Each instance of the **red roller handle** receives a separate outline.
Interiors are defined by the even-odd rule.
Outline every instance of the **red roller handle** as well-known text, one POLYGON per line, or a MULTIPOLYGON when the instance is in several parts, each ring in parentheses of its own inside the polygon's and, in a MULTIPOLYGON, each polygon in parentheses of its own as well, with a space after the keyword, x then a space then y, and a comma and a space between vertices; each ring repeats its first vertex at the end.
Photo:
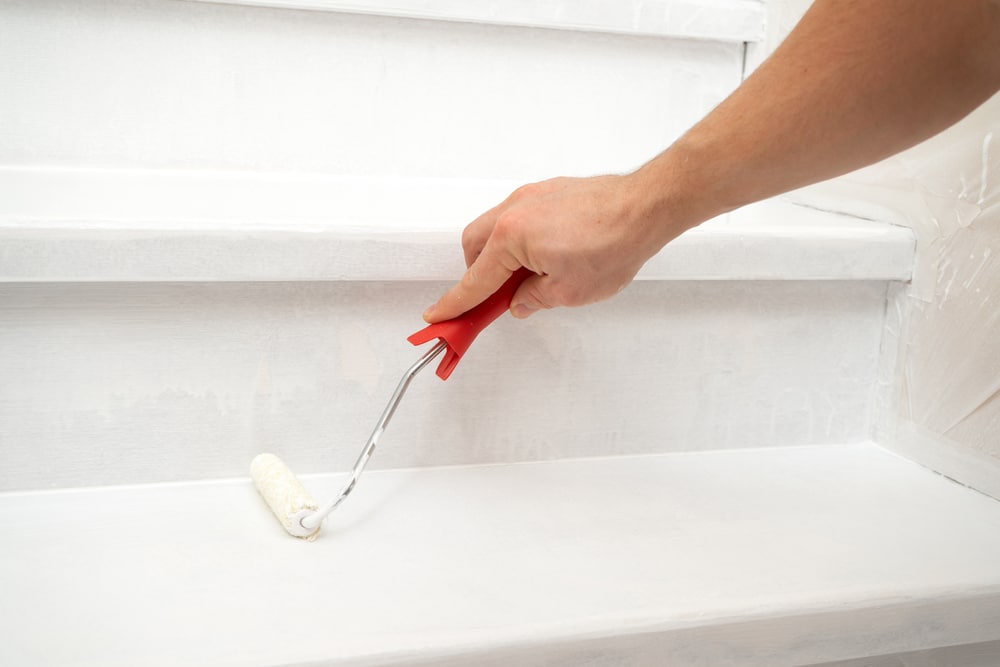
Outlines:
POLYGON ((478 334, 509 309, 511 301, 520 284, 533 273, 524 267, 517 271, 494 293, 483 302, 458 317, 430 325, 408 337, 408 341, 415 345, 420 345, 435 339, 440 339, 448 345, 444 358, 435 373, 444 381, 448 378, 478 334))

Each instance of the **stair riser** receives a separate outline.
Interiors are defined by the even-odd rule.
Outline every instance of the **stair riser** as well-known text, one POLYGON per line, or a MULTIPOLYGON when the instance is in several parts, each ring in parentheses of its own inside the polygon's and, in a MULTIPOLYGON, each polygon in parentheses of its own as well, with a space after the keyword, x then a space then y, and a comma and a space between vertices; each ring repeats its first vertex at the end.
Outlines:
MULTIPOLYGON (((447 287, 442 282, 385 282, 0 285, 0 394, 0 490, 181 480, 244 475, 254 453, 272 449, 300 472, 348 469, 402 374, 421 353, 404 339, 422 325, 419 312, 447 287)), ((482 335, 447 384, 428 373, 416 378, 373 461, 373 467, 403 467, 690 450, 848 442, 867 438, 885 298, 885 283, 764 281, 674 282, 637 282, 614 300, 586 308, 542 313, 523 323, 505 317, 482 335)))

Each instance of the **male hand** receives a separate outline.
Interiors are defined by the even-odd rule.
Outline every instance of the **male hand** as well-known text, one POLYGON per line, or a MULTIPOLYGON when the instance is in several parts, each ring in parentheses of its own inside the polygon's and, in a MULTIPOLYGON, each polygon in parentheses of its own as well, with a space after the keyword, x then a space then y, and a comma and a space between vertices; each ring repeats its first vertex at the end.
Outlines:
POLYGON ((521 266, 536 274, 523 282, 511 301, 511 314, 521 319, 539 310, 562 306, 577 306, 608 298, 627 286, 644 263, 681 229, 670 235, 654 218, 654 197, 644 191, 637 173, 626 176, 606 176, 587 178, 558 178, 520 187, 499 205, 483 214, 464 230, 462 244, 468 269, 462 279, 423 315, 431 323, 456 317, 490 296, 521 266))

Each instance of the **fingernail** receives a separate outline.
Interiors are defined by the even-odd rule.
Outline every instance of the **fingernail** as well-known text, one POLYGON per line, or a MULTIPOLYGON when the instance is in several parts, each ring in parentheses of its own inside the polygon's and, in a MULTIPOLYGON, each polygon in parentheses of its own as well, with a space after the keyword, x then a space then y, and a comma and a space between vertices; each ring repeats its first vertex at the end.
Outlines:
POLYGON ((511 311, 513 316, 520 319, 526 318, 537 311, 537 307, 531 306, 525 303, 521 303, 513 306, 511 311))
POLYGON ((432 319, 430 319, 432 315, 434 310, 434 306, 430 306, 423 314, 422 317, 424 321, 430 323, 432 319))

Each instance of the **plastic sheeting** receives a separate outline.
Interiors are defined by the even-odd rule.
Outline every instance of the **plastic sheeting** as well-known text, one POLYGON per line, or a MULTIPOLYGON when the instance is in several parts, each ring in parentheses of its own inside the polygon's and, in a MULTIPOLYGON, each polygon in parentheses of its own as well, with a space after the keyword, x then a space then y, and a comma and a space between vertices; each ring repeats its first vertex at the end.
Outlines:
POLYGON ((909 454, 913 452, 905 440, 916 437, 934 447, 951 450, 949 456, 933 455, 936 462, 950 457, 958 466, 945 470, 938 463, 928 464, 964 482, 962 471, 985 465, 1000 473, 1000 98, 998 94, 953 128, 889 160, 830 183, 797 194, 798 198, 819 206, 892 221, 912 227, 918 240, 913 282, 904 289, 890 290, 885 340, 883 344, 883 385, 880 397, 879 435, 889 446, 898 445, 909 454))

